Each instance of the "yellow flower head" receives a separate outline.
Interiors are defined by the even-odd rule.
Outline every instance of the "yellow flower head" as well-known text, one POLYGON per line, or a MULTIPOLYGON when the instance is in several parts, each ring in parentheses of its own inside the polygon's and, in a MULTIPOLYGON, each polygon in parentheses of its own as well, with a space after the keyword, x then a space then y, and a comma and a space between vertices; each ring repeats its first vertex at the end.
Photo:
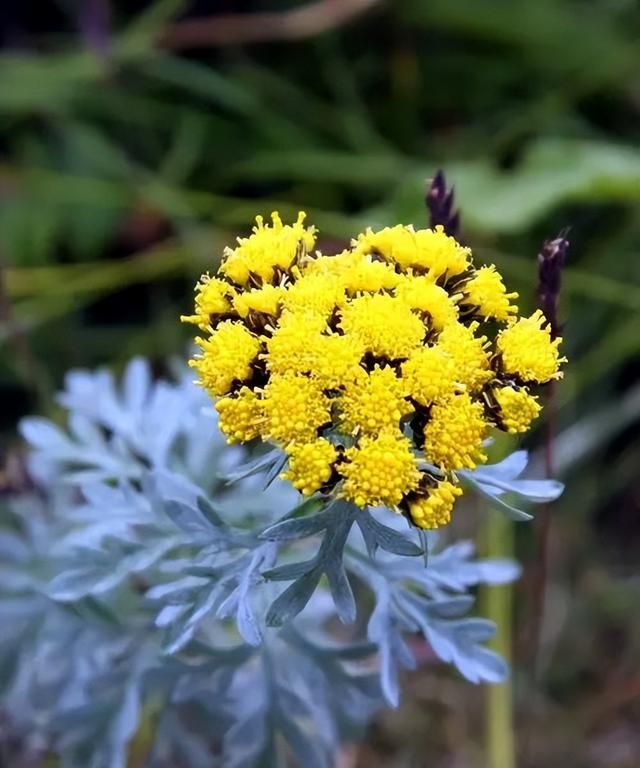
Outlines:
POLYGON ((326 255, 316 252, 313 256, 309 256, 301 262, 301 271, 306 275, 326 274, 336 277, 342 275, 350 270, 353 265, 359 262, 362 258, 362 254, 356 252, 351 250, 346 250, 334 255, 326 255))
POLYGON ((189 362, 197 371, 204 387, 214 396, 222 396, 229 392, 234 381, 243 382, 251 378, 252 374, 251 364, 255 361, 260 349, 260 340, 241 323, 234 321, 223 321, 208 339, 197 338, 196 343, 201 347, 202 353, 189 362))
POLYGON ((333 473, 334 464, 337 457, 337 448, 324 438, 318 438, 312 442, 306 443, 293 443, 287 449, 289 460, 288 469, 280 476, 284 479, 289 480, 296 489, 306 496, 313 494, 329 481, 333 473))
POLYGON ((417 487, 420 477, 415 456, 412 450, 410 441, 400 434, 382 433, 376 438, 364 436, 357 447, 347 449, 346 454, 347 461, 337 466, 339 472, 345 479, 341 493, 343 497, 361 507, 382 505, 392 508, 398 505, 404 495, 417 487))
POLYGON ((318 355, 317 345, 320 343, 321 333, 326 327, 326 322, 322 317, 314 313, 311 314, 284 312, 273 333, 266 343, 267 348, 266 363, 270 371, 276 374, 284 374, 290 372, 310 372, 318 355))
POLYGON ((466 325, 458 322, 447 325, 438 337, 438 347, 451 356, 455 364, 457 380, 468 388, 470 392, 476 392, 493 377, 489 365, 489 357, 485 349, 488 339, 484 336, 475 336, 479 326, 477 322, 466 325))
POLYGON ((541 311, 537 310, 534 314, 527 318, 521 318, 499 333, 496 342, 496 347, 501 356, 502 366, 506 373, 517 376, 524 381, 542 384, 562 376, 559 370, 559 364, 567 359, 559 357, 558 348, 563 339, 551 339, 550 330, 541 311))
POLYGON ((398 284, 395 290, 395 295, 411 309, 419 311, 428 315, 430 319, 430 325, 435 331, 440 331, 448 325, 456 322, 458 318, 458 310, 454 299, 441 287, 434 283, 432 279, 426 276, 416 276, 410 275, 403 278, 398 284))
POLYGON ((402 377, 407 389, 415 400, 422 405, 428 406, 453 394, 460 387, 457 383, 456 365, 452 356, 437 345, 429 347, 425 346, 414 350, 408 360, 401 365, 402 377))
POLYGON ((497 388, 492 391, 500 410, 500 419, 503 427, 511 434, 526 432, 541 410, 537 397, 530 395, 526 390, 507 386, 497 388))
POLYGON ((267 349, 266 362, 270 371, 277 374, 283 374, 291 372, 307 374, 315 379, 326 389, 333 389, 354 381, 364 370, 359 366, 365 351, 364 345, 357 339, 348 338, 329 331, 323 318, 315 313, 310 314, 286 312, 282 317, 271 338, 266 341, 267 349))
POLYGON ((447 235, 440 225, 433 230, 428 229, 415 231, 412 226, 397 226, 385 228, 376 232, 369 229, 357 238, 356 247, 359 252, 378 254, 388 261, 396 264, 403 270, 412 270, 428 273, 433 280, 444 275, 453 276, 460 274, 466 270, 470 263, 470 249, 463 247, 453 238, 447 235))
POLYGON ((477 314, 485 318, 491 318, 501 321, 506 321, 519 310, 517 306, 510 304, 510 300, 518 297, 517 292, 507 293, 501 276, 497 271, 494 265, 480 267, 465 284, 463 290, 465 303, 477 307, 477 314))
POLYGON ((261 282, 271 282, 276 274, 276 270, 286 271, 308 251, 312 249, 315 243, 315 231, 313 227, 305 228, 303 224, 306 215, 301 211, 295 223, 291 225, 283 225, 278 212, 271 214, 272 225, 264 224, 263 216, 257 216, 252 235, 247 238, 238 238, 238 245, 235 249, 225 248, 225 258, 220 268, 220 272, 239 286, 245 286, 252 275, 261 282))
POLYGON ((343 431, 350 434, 362 433, 370 435, 376 435, 385 430, 393 430, 398 431, 401 419, 414 410, 405 398, 407 394, 406 385, 403 379, 399 379, 392 368, 376 366, 369 374, 363 372, 363 376, 346 389, 339 401, 341 414, 340 418, 343 431))
POLYGON ((525 432, 541 408, 529 387, 560 376, 559 339, 553 340, 540 312, 521 319, 495 266, 474 267, 471 251, 439 228, 419 230, 400 225, 359 234, 347 249, 333 256, 314 252, 315 228, 304 226, 304 213, 292 224, 284 224, 274 212, 268 225, 259 216, 252 234, 227 251, 216 276, 204 275, 196 287, 194 314, 182 318, 200 327, 199 351, 190 362, 201 384, 216 401, 220 427, 230 442, 245 442, 257 438, 274 443, 290 457, 284 477, 305 495, 317 492, 338 495, 359 506, 384 505, 403 512, 417 527, 428 528, 446 524, 459 491, 454 472, 486 461, 482 443, 492 426, 508 432, 525 432), (434 466, 433 476, 417 469, 425 462, 434 466))
POLYGON ((415 233, 418 249, 419 257, 415 267, 428 270, 428 274, 435 279, 445 275, 449 277, 461 274, 470 266, 471 249, 462 246, 452 237, 446 234, 442 226, 438 225, 433 229, 419 230, 415 233))
POLYGON ((397 225, 393 227, 387 227, 375 232, 369 228, 364 233, 360 234, 354 244, 357 252, 363 254, 372 254, 381 256, 387 261, 398 265, 401 269, 405 270, 415 265, 418 260, 415 232, 412 227, 406 227, 402 225, 397 225))
POLYGON ((309 355, 311 359, 310 375, 320 383, 324 388, 331 390, 345 387, 362 380, 366 373, 364 368, 360 364, 365 352, 364 346, 356 339, 333 333, 325 333, 309 342, 309 355))
POLYGON ((243 443, 257 438, 260 434, 263 418, 261 403, 255 391, 243 386, 236 394, 224 397, 217 401, 216 406, 219 416, 218 422, 220 429, 227 437, 227 443, 243 443))
POLYGON ((232 302, 235 297, 235 289, 225 281, 204 274, 196 285, 195 308, 195 314, 188 316, 184 315, 180 318, 182 322, 188 322, 199 326, 202 330, 206 330, 215 318, 230 313, 232 309, 232 302))
POLYGON ((425 438, 424 449, 427 460, 445 470, 472 469, 479 463, 486 461, 486 456, 481 449, 488 427, 481 403, 472 400, 468 393, 464 392, 453 396, 446 400, 433 406, 430 419, 424 431, 425 438))
POLYGON ((326 256, 318 255, 313 259, 306 261, 303 266, 304 276, 321 275, 329 277, 336 287, 340 289, 342 296, 346 292, 350 297, 363 292, 372 293, 391 289, 396 286, 402 277, 392 266, 366 253, 355 250, 347 250, 333 256, 326 256))
POLYGON ((260 288, 243 292, 236 295, 233 300, 233 307, 241 318, 245 319, 253 312, 272 316, 276 316, 279 312, 284 290, 279 286, 274 286, 267 284, 260 288))
POLYGON ((309 442, 317 437, 318 429, 330 421, 330 402, 316 381, 308 377, 286 373, 281 375, 272 375, 264 390, 263 407, 265 418, 264 435, 284 445, 297 441, 309 442))
POLYGON ((303 274, 295 282, 291 284, 283 298, 283 305, 288 311, 304 314, 317 314, 325 319, 329 318, 337 306, 342 303, 344 292, 339 284, 332 275, 319 273, 320 274, 303 274))
POLYGON ((366 350, 374 355, 391 359, 406 358, 422 341, 426 333, 424 323, 404 304, 397 298, 384 294, 364 294, 354 299, 341 310, 340 328, 348 335, 360 340, 365 346, 366 350))
POLYGON ((373 293, 394 288, 402 278, 390 265, 378 260, 374 260, 369 254, 354 254, 354 258, 350 265, 342 271, 342 282, 346 290, 351 296, 364 292, 373 293))
POLYGON ((462 488, 448 481, 444 480, 438 482, 434 487, 430 487, 426 495, 417 495, 408 502, 409 513, 413 523, 418 527, 424 529, 434 529, 446 525, 450 522, 452 510, 457 497, 462 496, 462 488))

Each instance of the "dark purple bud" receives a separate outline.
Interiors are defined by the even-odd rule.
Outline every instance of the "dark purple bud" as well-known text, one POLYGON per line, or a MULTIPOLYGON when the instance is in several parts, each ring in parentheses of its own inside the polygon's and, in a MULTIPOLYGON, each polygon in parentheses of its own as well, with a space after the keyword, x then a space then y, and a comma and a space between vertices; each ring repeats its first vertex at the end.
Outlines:
POLYGON ((562 270, 569 245, 568 234, 570 230, 566 229, 561 231, 556 238, 545 242, 538 256, 538 304, 549 324, 552 338, 559 336, 561 332, 561 327, 558 316, 562 270))
POLYGON ((454 237, 458 237, 460 230, 460 218, 459 211, 454 208, 454 188, 448 190, 444 173, 439 169, 427 189, 425 201, 430 217, 430 228, 441 224, 447 234, 454 237))
POLYGON ((106 59, 108 54, 110 31, 110 4, 109 0, 86 0, 81 12, 80 23, 82 34, 87 45, 91 49, 102 59, 106 59))

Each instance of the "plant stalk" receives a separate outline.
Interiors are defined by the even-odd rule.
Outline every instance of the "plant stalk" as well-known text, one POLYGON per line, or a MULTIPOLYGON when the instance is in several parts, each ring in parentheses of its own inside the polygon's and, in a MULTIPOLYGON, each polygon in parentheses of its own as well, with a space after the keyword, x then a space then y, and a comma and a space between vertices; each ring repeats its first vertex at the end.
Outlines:
MULTIPOLYGON (((486 700, 484 729, 485 767, 490 768, 515 768, 515 738, 513 726, 513 693, 511 676, 503 684, 486 686, 486 700)), ((512 635, 514 592, 512 584, 483 587, 481 595, 486 616, 496 624, 496 634, 490 646, 511 666, 512 662, 512 635)), ((504 516, 494 511, 488 510, 481 534, 482 550, 485 557, 514 558, 514 524, 504 516)), ((500 435, 493 447, 492 461, 498 461, 509 453, 511 439, 500 435)))

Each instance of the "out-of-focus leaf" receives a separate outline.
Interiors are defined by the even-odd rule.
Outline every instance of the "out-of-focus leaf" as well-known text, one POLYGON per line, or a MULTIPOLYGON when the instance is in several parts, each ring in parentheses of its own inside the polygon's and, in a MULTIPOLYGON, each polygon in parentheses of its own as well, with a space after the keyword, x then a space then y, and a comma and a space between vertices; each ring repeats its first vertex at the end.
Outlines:
POLYGON ((180 540, 167 538, 144 547, 127 545, 119 541, 106 542, 106 551, 91 553, 87 551, 78 555, 75 565, 69 563, 66 569, 54 577, 47 588, 47 594, 54 599, 62 601, 73 601, 89 595, 99 595, 115 588, 130 575, 143 572, 151 567, 171 548, 178 544, 180 540))
POLYGON ((522 0, 493 0, 480 14, 471 0, 466 0, 453 4, 443 0, 437 0, 427 4, 402 3, 402 12, 405 22, 428 26, 431 31, 435 29, 455 31, 470 40, 484 41, 487 45, 502 45, 518 51, 539 70, 562 73, 565 77, 585 69, 591 70, 575 80, 575 86, 611 82, 630 71, 637 60, 633 44, 632 32, 623 25, 615 25, 615 15, 610 13, 605 5, 590 7, 588 13, 571 5, 543 0, 535 5, 522 0))
MULTIPOLYGON (((538 221, 552 209, 563 203, 582 201, 617 200, 632 202, 640 200, 640 153, 633 147, 590 141, 545 138, 531 145, 520 163, 513 169, 506 171, 495 169, 487 159, 449 164, 447 175, 455 185, 457 199, 463 209, 466 225, 475 231, 493 233, 515 233, 538 221)), ((431 171, 425 167, 411 176, 399 189, 382 216, 374 211, 371 218, 379 221, 420 221, 423 213, 420 207, 425 180, 431 171)))
POLYGON ((461 475, 468 486, 489 502, 490 506, 505 514, 510 519, 519 522, 532 520, 533 516, 504 501, 499 497, 505 492, 501 489, 497 489, 493 486, 483 484, 479 482, 471 475, 461 475))

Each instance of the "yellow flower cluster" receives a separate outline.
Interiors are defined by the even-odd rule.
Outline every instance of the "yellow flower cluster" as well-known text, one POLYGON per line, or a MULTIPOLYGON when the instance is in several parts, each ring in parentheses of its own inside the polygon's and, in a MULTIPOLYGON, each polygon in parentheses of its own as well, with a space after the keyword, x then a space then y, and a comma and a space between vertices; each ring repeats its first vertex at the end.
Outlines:
POLYGON ((456 498, 462 494, 462 489, 453 483, 442 479, 429 489, 428 494, 418 495, 409 500, 409 512, 412 519, 418 527, 432 529, 448 524, 451 518, 451 514, 456 498))
POLYGON ((277 443, 288 454, 288 467, 282 475, 304 494, 335 494, 361 507, 383 505, 401 513, 422 529, 447 524, 460 489, 455 471, 473 467, 487 459, 482 447, 492 426, 513 433, 526 431, 541 409, 530 388, 560 376, 559 338, 553 341, 540 311, 522 319, 495 266, 474 267, 470 250, 442 231, 399 226, 359 234, 348 249, 334 256, 315 252, 315 229, 304 226, 304 213, 292 224, 284 224, 275 212, 269 225, 259 217, 251 235, 225 251, 217 276, 204 275, 196 286, 195 314, 181 318, 198 326, 202 333, 196 340, 199 351, 191 362, 200 382, 216 401, 220 427, 232 443, 259 438, 277 443))
POLYGON ((327 440, 321 437, 310 442, 296 443, 292 444, 289 451, 289 469, 283 474, 283 478, 290 480, 293 486, 305 495, 310 495, 329 482, 333 472, 333 467, 338 455, 337 448, 327 440))

